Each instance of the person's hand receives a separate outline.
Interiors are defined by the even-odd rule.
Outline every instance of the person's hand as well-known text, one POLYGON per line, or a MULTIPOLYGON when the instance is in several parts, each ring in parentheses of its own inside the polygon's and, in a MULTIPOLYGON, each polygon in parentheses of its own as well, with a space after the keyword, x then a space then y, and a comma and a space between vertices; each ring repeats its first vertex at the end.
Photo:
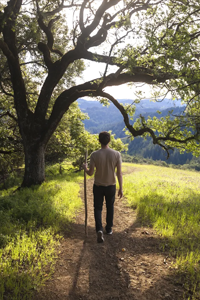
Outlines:
POLYGON ((118 193, 118 197, 121 199, 123 197, 123 193, 122 189, 119 189, 118 193))
POLYGON ((83 170, 86 171, 87 167, 87 165, 88 164, 84 163, 82 165, 83 170))

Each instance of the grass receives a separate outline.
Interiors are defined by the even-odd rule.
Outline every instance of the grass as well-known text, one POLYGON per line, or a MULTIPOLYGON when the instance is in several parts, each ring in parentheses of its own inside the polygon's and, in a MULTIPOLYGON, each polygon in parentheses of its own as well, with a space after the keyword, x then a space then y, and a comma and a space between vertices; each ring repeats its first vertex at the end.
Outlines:
POLYGON ((137 210, 138 216, 145 223, 151 224, 164 239, 163 247, 167 246, 172 255, 176 257, 176 267, 187 291, 187 295, 184 299, 200 299, 200 173, 192 171, 185 171, 147 165, 135 165, 137 172, 124 176, 124 193, 128 200, 130 206, 137 210))
MULTIPOLYGON (((69 230, 69 226, 82 204, 79 194, 79 183, 83 178, 83 174, 70 172, 70 164, 47 167, 47 181, 41 185, 13 193, 17 186, 15 182, 19 183, 19 178, 12 177, 7 184, 11 188, 0 191, 0 271, 1 275, 0 286, 0 300, 22 300, 30 299, 33 291, 39 289, 52 274, 58 251, 58 246, 64 233, 69 230)), ((180 281, 183 281, 187 292, 184 299, 200 299, 200 189, 200 173, 148 165, 123 164, 123 171, 128 172, 135 167, 135 172, 124 176, 124 193, 128 200, 130 206, 137 210, 138 216, 144 223, 152 225, 164 239, 163 248, 166 247, 176 259, 176 269, 180 276, 180 281)))
POLYGON ((0 271, 1 275, 0 286, 0 299, 13 300, 21 300, 30 299, 32 292, 40 287, 52 274, 56 258, 58 254, 58 246, 62 238, 62 234, 69 229, 69 225, 82 205, 79 195, 79 182, 83 178, 82 174, 73 173, 68 171, 68 166, 64 166, 61 173, 59 164, 52 167, 47 168, 47 181, 40 186, 20 190, 14 194, 13 192, 18 186, 12 186, 7 190, 0 190, 0 271))

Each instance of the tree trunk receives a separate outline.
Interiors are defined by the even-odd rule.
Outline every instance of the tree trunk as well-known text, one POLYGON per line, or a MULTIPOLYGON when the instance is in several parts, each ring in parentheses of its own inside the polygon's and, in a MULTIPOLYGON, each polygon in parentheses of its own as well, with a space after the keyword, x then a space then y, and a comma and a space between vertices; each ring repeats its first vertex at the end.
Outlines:
POLYGON ((45 181, 45 148, 43 145, 37 146, 33 145, 35 146, 30 147, 30 146, 24 148, 25 156, 25 170, 23 182, 21 186, 24 187, 30 187, 31 185, 35 185, 40 184, 45 181))

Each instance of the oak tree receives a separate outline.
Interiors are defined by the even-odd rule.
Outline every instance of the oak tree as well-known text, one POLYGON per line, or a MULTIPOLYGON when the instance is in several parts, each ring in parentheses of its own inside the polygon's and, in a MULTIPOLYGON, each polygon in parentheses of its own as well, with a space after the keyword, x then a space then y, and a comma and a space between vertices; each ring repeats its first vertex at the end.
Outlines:
POLYGON ((8 114, 12 113, 12 117, 16 119, 22 140, 25 157, 25 172, 22 186, 29 186, 33 184, 39 184, 45 180, 45 150, 50 139, 56 129, 64 114, 69 111, 70 106, 79 98, 87 96, 98 98, 102 101, 109 100, 119 109, 123 116, 126 127, 133 137, 151 135, 154 144, 158 144, 166 150, 174 146, 178 147, 184 145, 185 150, 198 149, 199 127, 199 54, 198 50, 199 24, 198 18, 200 9, 198 1, 148 0, 55 0, 11 0, 5 3, 0 14, 0 55, 2 59, 0 80, 1 84, 2 106, 5 98, 9 107, 8 114), (134 112, 134 106, 124 107, 110 94, 105 89, 106 87, 138 82, 148 84, 157 87, 155 99, 160 97, 159 88, 164 93, 170 92, 175 97, 181 97, 186 104, 186 108, 183 116, 175 116, 161 119, 145 120, 142 116, 132 126, 129 119, 134 112), (80 75, 86 61, 90 61, 104 67, 102 74, 97 78, 84 82, 79 83, 73 78, 80 75))

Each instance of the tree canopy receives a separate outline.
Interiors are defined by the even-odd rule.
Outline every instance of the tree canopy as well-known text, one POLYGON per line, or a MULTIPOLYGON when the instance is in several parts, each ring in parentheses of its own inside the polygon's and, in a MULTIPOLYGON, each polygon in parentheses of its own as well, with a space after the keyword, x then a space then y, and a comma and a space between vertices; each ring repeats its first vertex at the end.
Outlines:
MULTIPOLYGON (((153 139, 153 143, 161 146, 167 151, 172 147, 179 147, 198 154, 200 122, 199 115, 199 82, 200 78, 199 61, 200 56, 199 47, 200 24, 199 19, 200 6, 197 0, 161 0, 103 0, 99 1, 95 0, 32 0, 28 1, 16 0, 11 0, 1 6, 2 10, 0 14, 0 51, 1 63, 0 81, 1 97, 0 103, 2 115, 11 118, 17 122, 23 145, 25 157, 25 172, 23 186, 28 186, 32 184, 40 183, 45 179, 44 162, 44 154, 48 142, 65 113, 69 111, 69 107, 79 98, 86 96, 94 97, 103 102, 109 100, 119 109, 123 116, 126 127, 133 137, 150 135, 153 139), (180 116, 144 120, 143 115, 131 126, 129 119, 134 113, 134 105, 124 107, 110 94, 105 91, 106 87, 138 82, 148 84, 156 87, 154 99, 161 99, 170 91, 173 98, 181 98, 186 105, 185 112, 180 116), (78 82, 75 78, 80 77, 87 61, 95 62, 98 68, 99 63, 104 65, 103 73, 98 77, 86 82, 82 79, 78 82)), ((142 95, 138 95, 137 101, 141 101, 142 95)))

